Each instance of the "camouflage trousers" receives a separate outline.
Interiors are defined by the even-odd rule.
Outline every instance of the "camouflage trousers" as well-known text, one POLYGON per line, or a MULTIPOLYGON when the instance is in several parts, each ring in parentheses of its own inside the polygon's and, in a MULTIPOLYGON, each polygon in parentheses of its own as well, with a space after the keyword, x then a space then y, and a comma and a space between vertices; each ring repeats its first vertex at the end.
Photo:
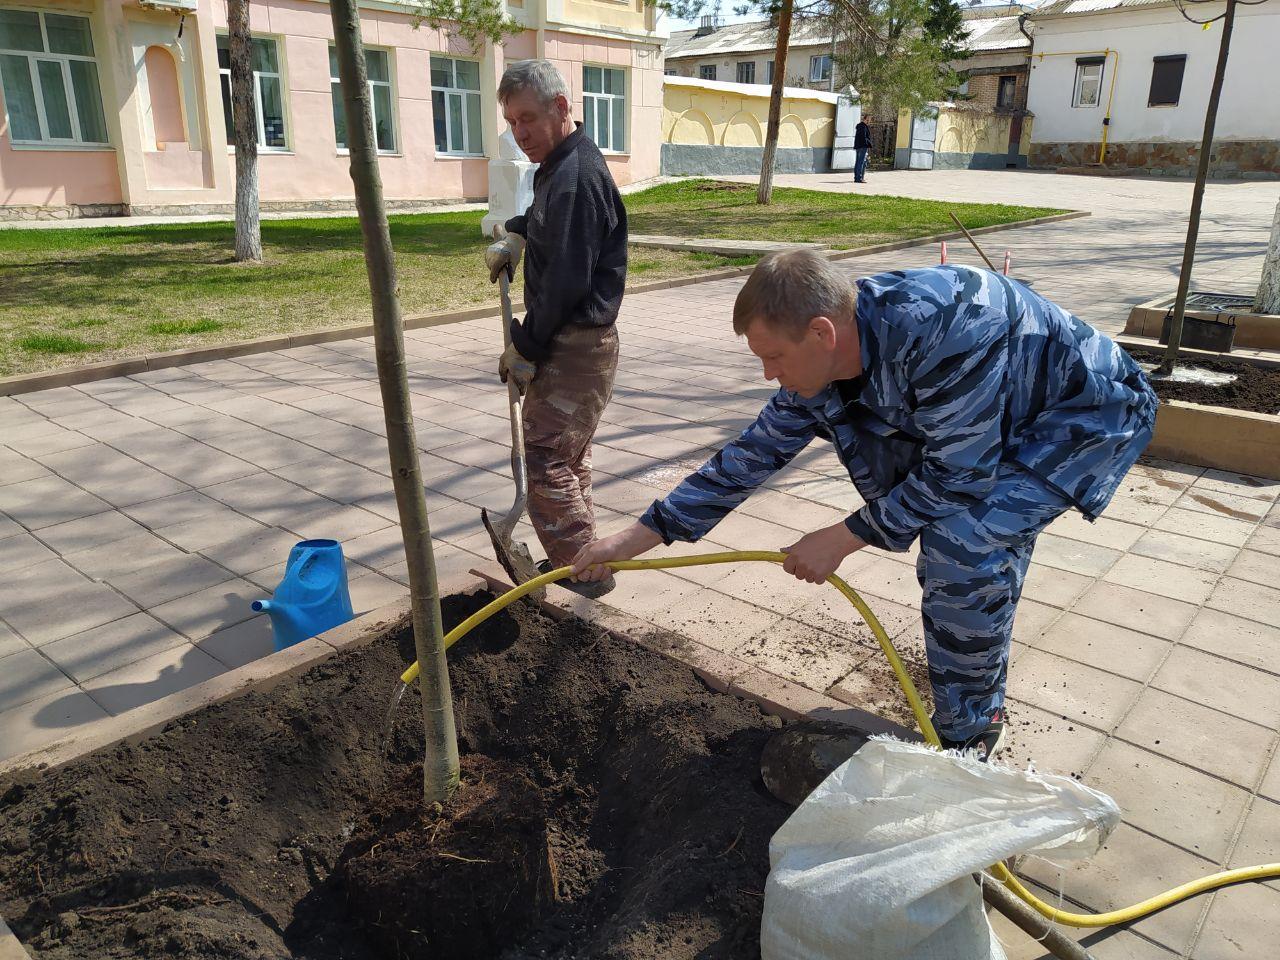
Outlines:
POLYGON ((550 358, 540 365, 524 399, 523 418, 529 486, 528 514, 548 557, 556 567, 570 564, 580 549, 596 539, 592 499, 591 445, 599 420, 611 397, 619 350, 616 328, 567 326, 557 334, 550 358))
POLYGON ((995 488, 976 506, 928 525, 921 532, 917 574, 923 590, 922 610, 928 663, 935 706, 933 721, 940 735, 952 740, 964 740, 982 731, 1004 700, 1006 674, 1015 614, 1036 539, 1045 526, 1072 506, 1066 498, 1020 466, 1007 462, 1000 467, 995 488))

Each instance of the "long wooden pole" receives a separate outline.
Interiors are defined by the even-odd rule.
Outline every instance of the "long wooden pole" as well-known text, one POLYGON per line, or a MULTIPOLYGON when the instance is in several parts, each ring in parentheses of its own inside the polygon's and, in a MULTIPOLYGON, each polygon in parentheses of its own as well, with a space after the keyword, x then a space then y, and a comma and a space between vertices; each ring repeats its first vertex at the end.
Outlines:
POLYGON ((426 804, 445 802, 459 783, 459 762, 436 573, 410 399, 394 258, 373 137, 366 62, 355 0, 330 0, 342 93, 347 124, 347 139, 371 296, 376 357, 393 482, 408 567, 415 646, 421 670, 419 680, 425 731, 424 800, 426 804))
POLYGON ((1236 0, 1227 0, 1217 63, 1208 103, 1181 267, 1167 344, 1163 360, 1154 373, 1158 376, 1170 376, 1178 357, 1182 336, 1186 303, 1195 258, 1204 192, 1210 160, 1219 102, 1227 64, 1236 8, 1236 0))

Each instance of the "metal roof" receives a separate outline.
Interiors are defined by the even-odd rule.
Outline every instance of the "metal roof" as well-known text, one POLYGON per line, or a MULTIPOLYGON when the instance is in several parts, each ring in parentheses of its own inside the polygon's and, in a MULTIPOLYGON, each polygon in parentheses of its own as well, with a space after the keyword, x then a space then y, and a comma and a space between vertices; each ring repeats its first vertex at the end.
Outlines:
MULTIPOLYGON (((665 52, 666 60, 697 57, 704 57, 774 50, 776 43, 776 32, 768 21, 753 21, 720 27, 713 32, 698 37, 696 30, 673 31, 665 52)), ((1031 42, 1019 31, 1017 13, 1005 13, 1009 9, 1020 10, 1017 6, 1002 5, 995 8, 969 8, 965 10, 965 25, 969 35, 964 48, 975 53, 1026 48, 1031 42)), ((822 22, 796 22, 791 39, 790 48, 812 46, 830 46, 830 33, 822 22)), ((1072 0, 1072 2, 1116 2, 1116 0, 1072 0)))
POLYGON ((1120 9, 1169 5, 1171 0, 1051 0, 1038 8, 1032 15, 1033 19, 1051 16, 1064 16, 1103 12, 1120 9))
POLYGON ((1002 16, 977 19, 967 19, 965 25, 969 33, 963 48, 974 53, 1023 48, 1030 47, 1030 41, 1018 28, 1018 15, 1009 16, 1002 16))
MULTIPOLYGON (((776 32, 768 21, 753 21, 719 27, 713 32, 698 37, 696 30, 673 31, 665 52, 666 60, 684 57, 702 57, 771 50, 776 47, 776 32)), ((791 48, 820 45, 830 46, 831 36, 825 25, 817 22, 797 21, 793 27, 790 43, 791 48)))

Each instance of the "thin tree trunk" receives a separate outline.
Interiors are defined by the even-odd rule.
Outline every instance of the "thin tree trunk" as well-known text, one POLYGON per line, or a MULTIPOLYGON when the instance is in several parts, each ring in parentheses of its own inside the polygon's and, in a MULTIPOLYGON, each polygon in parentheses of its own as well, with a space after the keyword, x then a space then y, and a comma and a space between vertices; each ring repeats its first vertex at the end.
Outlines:
POLYGON ((437 579, 410 399, 394 258, 373 137, 366 63, 355 0, 330 0, 346 121, 351 173, 364 242, 366 266, 372 298, 375 348, 396 500, 408 566, 414 634, 425 731, 424 800, 427 804, 446 801, 459 782, 458 752, 442 626, 437 579))
POLYGON ((773 185, 774 165, 780 126, 782 101, 790 33, 792 24, 793 0, 783 0, 779 18, 766 138, 763 151, 760 179, 757 196, 758 204, 766 205, 771 203, 773 185))
POLYGON ((230 61, 230 74, 236 171, 234 260, 259 262, 263 259, 260 230, 257 157, 257 128, 250 34, 250 0, 228 0, 228 38, 230 61))
POLYGON ((1162 362, 1155 372, 1159 376, 1167 376, 1172 373, 1180 349, 1187 297, 1194 263, 1206 179, 1211 156, 1218 107, 1225 74, 1236 8, 1236 0, 1227 0, 1218 59, 1209 97, 1188 224, 1187 234, 1167 346, 1162 362))
POLYGON ((1280 203, 1277 203, 1268 249, 1264 262, 1260 283, 1254 305, 1255 312, 1267 314, 1280 314, 1280 203))

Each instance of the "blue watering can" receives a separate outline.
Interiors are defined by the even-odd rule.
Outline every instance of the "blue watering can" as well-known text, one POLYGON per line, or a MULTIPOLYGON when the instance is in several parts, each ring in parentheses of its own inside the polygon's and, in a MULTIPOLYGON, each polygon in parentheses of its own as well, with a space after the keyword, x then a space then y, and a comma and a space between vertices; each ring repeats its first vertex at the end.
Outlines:
POLYGON ((252 603, 253 611, 265 611, 271 619, 275 647, 278 651, 353 619, 354 615, 350 597, 343 553, 339 542, 329 539, 315 539, 298 542, 290 551, 284 577, 275 590, 271 600, 257 600, 252 603))

